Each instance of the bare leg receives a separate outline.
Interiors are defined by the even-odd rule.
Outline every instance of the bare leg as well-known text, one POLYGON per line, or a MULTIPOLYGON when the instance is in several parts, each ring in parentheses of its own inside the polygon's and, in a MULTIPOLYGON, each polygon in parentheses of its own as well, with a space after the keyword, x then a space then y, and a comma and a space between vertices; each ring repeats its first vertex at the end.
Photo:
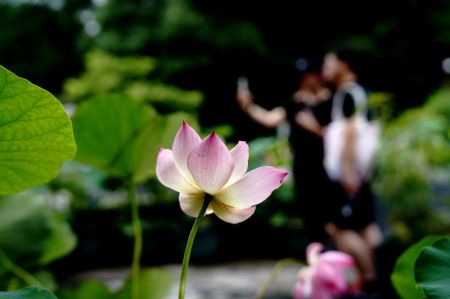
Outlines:
POLYGON ((353 256, 360 270, 362 277, 364 281, 372 281, 376 278, 374 266, 372 250, 368 243, 364 239, 361 235, 356 232, 352 230, 345 229, 341 229, 337 228, 334 224, 327 224, 326 227, 327 232, 331 235, 335 242, 338 250, 344 252, 353 256))
POLYGON ((360 232, 362 236, 366 242, 372 249, 377 247, 377 246, 381 244, 383 237, 380 227, 377 224, 374 223, 370 224, 360 232))

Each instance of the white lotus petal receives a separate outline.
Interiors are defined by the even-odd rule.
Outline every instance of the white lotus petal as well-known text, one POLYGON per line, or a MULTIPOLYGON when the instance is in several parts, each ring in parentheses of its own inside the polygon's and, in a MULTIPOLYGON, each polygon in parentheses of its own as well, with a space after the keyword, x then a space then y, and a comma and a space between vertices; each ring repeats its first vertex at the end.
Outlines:
POLYGON ((188 169, 194 179, 197 186, 198 186, 207 193, 213 195, 220 191, 229 179, 234 167, 234 161, 228 149, 221 139, 213 132, 195 148, 190 152, 188 159, 188 169))
POLYGON ((167 149, 160 149, 157 159, 156 171, 157 177, 162 184, 169 188, 179 192, 190 194, 198 194, 202 191, 198 189, 183 176, 175 164, 173 157, 172 151, 167 149))
POLYGON ((229 206, 241 209, 250 207, 260 203, 270 196, 272 192, 280 186, 283 180, 288 174, 286 171, 267 166, 260 167, 248 173, 235 183, 225 188, 218 193, 215 198, 229 206))

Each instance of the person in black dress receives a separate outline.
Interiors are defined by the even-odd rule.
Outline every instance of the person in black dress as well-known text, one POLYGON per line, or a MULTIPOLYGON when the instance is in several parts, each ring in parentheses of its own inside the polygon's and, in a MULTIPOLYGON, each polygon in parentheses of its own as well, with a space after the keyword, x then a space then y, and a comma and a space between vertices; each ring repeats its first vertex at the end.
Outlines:
POLYGON ((326 243, 328 236, 325 230, 325 223, 328 219, 327 214, 327 188, 329 182, 323 166, 323 153, 322 128, 319 122, 326 122, 330 114, 330 102, 331 92, 323 83, 321 76, 321 61, 307 60, 302 59, 299 64, 299 84, 297 90, 285 105, 279 106, 270 111, 254 103, 252 93, 246 88, 239 88, 237 94, 237 100, 240 107, 254 120, 265 127, 274 128, 287 123, 290 129, 289 140, 293 157, 293 175, 295 183, 295 193, 299 214, 303 219, 307 236, 310 241, 315 241, 326 243))
POLYGON ((361 62, 357 60, 358 53, 351 49, 345 48, 330 52, 325 55, 322 73, 324 79, 336 88, 332 101, 334 106, 338 100, 345 120, 344 146, 341 158, 341 177, 332 183, 332 198, 327 215, 329 219, 325 229, 333 239, 338 250, 351 254, 359 266, 363 281, 366 285, 373 284, 376 278, 373 254, 374 248, 382 242, 382 233, 375 220, 374 209, 374 199, 369 182, 358 174, 354 162, 354 149, 353 144, 355 136, 354 118, 355 112, 359 109, 367 110, 367 98, 364 90, 358 82, 358 78, 354 68, 361 62), (361 101, 356 98, 355 93, 364 95, 361 101))

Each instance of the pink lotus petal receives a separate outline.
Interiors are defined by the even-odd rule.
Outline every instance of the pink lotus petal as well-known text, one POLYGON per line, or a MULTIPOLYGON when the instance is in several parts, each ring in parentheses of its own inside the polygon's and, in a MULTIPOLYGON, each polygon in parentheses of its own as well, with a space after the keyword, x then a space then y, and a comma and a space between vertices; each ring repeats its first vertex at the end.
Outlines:
POLYGON ((157 177, 161 183, 165 186, 178 192, 186 193, 191 194, 197 194, 202 192, 189 182, 180 172, 175 164, 172 151, 167 149, 160 149, 157 159, 156 172, 157 177))
POLYGON ((201 141, 201 139, 195 130, 184 121, 181 127, 177 133, 172 147, 173 155, 175 163, 184 176, 189 180, 193 182, 192 176, 189 172, 187 165, 187 160, 189 155, 193 148, 199 145, 201 141))
POLYGON ((296 283, 294 290, 294 299, 333 299, 335 296, 326 289, 313 289, 309 282, 304 281, 300 281, 296 283))
POLYGON ((260 203, 270 196, 272 192, 280 186, 283 180, 288 174, 286 171, 267 166, 263 166, 249 172, 235 183, 223 189, 215 198, 225 204, 238 209, 248 208, 260 203))
POLYGON ((342 295, 349 291, 351 287, 346 278, 346 269, 354 269, 355 266, 353 258, 349 255, 338 251, 328 251, 321 253, 323 249, 323 245, 319 243, 311 243, 306 250, 307 259, 309 266, 300 269, 298 276, 298 282, 294 291, 295 299, 300 299, 309 294, 309 298, 333 298, 336 296, 342 295))
POLYGON ((309 295, 308 295, 304 293, 310 292, 304 289, 307 288, 307 287, 304 281, 298 281, 295 286, 294 291, 294 299, 304 299, 309 298, 309 295))
POLYGON ((249 149, 247 143, 242 141, 239 141, 237 145, 230 151, 232 157, 234 161, 234 168, 232 173, 228 181, 225 186, 228 186, 232 184, 238 180, 246 173, 248 166, 249 153, 249 149))
POLYGON ((213 132, 195 148, 190 152, 188 159, 188 169, 198 186, 207 193, 213 195, 220 191, 222 187, 226 184, 234 168, 234 161, 227 147, 217 135, 213 132))
MULTIPOLYGON (((205 194, 196 195, 192 195, 180 193, 179 198, 180 207, 184 213, 190 216, 197 218, 199 215, 202 206, 204 201, 205 194)), ((205 214, 207 215, 212 213, 213 211, 211 208, 211 204, 210 204, 207 209, 205 214)))
POLYGON ((332 293, 331 293, 326 289, 314 289, 314 290, 311 297, 307 299, 334 299, 335 297, 336 296, 332 293))
POLYGON ((320 263, 324 263, 329 264, 335 267, 340 269, 349 268, 355 266, 355 263, 353 258, 349 255, 345 253, 337 251, 327 251, 329 252, 324 252, 320 257, 320 263))
POLYGON ((320 253, 323 249, 323 244, 317 242, 313 242, 307 246, 306 253, 307 261, 309 265, 313 265, 317 263, 320 253))
POLYGON ((348 284, 344 277, 344 272, 337 269, 330 265, 327 264, 323 264, 315 268, 315 272, 312 278, 313 289, 325 289, 332 293, 336 295, 345 293, 349 288, 348 284))
POLYGON ((234 224, 242 222, 246 220, 250 217, 252 216, 255 211, 256 207, 252 207, 244 209, 236 209, 223 204, 223 203, 218 202, 214 199, 211 203, 211 206, 215 214, 222 220, 226 222, 234 224))

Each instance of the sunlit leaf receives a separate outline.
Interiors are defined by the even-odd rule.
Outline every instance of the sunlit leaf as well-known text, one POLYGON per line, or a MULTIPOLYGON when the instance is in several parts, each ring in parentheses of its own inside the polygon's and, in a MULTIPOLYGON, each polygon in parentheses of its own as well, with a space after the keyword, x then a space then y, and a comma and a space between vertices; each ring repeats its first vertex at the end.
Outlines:
POLYGON ((123 96, 118 95, 101 97, 84 103, 79 107, 73 119, 74 129, 76 138, 78 145, 78 151, 76 159, 82 162, 106 171, 113 175, 127 177, 133 174, 134 171, 132 157, 124 157, 124 152, 133 153, 132 148, 136 147, 135 141, 145 128, 153 122, 158 122, 157 115, 155 111, 150 107, 144 104, 135 102, 123 96))
POLYGON ((427 298, 433 299, 436 298, 450 298, 450 278, 449 274, 450 270, 450 237, 445 237, 424 248, 417 259, 415 266, 415 276, 418 284, 423 290, 427 298))
POLYGON ((23 289, 12 292, 0 292, 0 299, 56 299, 58 298, 49 291, 43 288, 37 287, 28 287, 23 289))
POLYGON ((189 120, 188 115, 181 113, 172 114, 168 116, 159 116, 154 109, 144 103, 136 102, 122 95, 106 96, 91 100, 81 105, 73 119, 75 135, 78 145, 78 153, 76 159, 81 162, 88 164, 108 172, 113 175, 131 179, 137 183, 155 175, 156 159, 157 153, 160 147, 168 146, 176 133, 182 120, 189 120))
POLYGON ((63 88, 66 97, 72 101, 76 101, 98 95, 113 92, 117 92, 124 89, 128 82, 139 78, 143 78, 156 67, 156 61, 150 57, 137 57, 133 56, 127 57, 117 57, 100 50, 94 50, 86 53, 85 64, 85 71, 79 78, 69 78, 65 83, 63 88))
POLYGON ((63 162, 72 159, 75 154, 76 148, 70 119, 57 99, 48 92, 24 79, 18 77, 0 65, 0 195, 12 194, 49 181, 56 176, 63 162))

